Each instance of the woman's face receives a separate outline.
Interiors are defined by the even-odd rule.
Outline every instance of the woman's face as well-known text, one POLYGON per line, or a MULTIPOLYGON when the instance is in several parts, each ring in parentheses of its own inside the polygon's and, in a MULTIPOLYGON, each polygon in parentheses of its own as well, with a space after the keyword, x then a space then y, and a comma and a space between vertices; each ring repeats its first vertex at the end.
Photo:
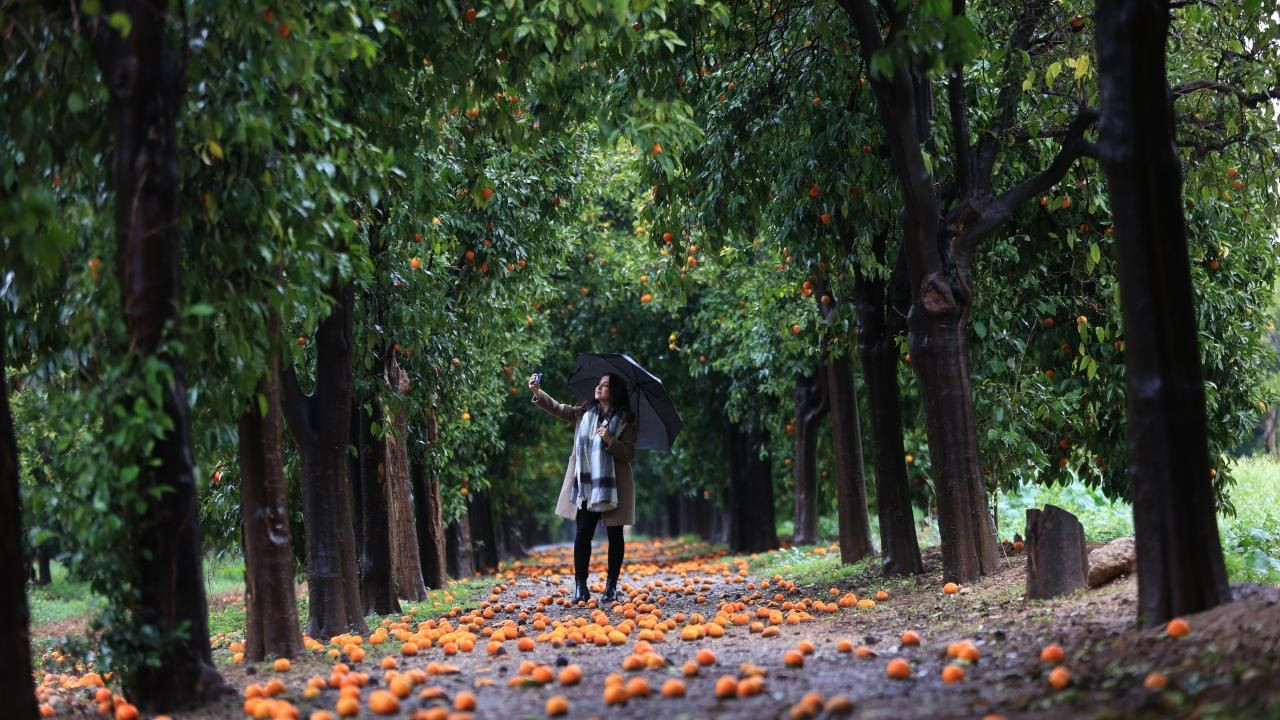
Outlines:
POLYGON ((608 376, 602 376, 594 390, 594 399, 598 402, 611 403, 612 397, 610 390, 610 381, 608 376))

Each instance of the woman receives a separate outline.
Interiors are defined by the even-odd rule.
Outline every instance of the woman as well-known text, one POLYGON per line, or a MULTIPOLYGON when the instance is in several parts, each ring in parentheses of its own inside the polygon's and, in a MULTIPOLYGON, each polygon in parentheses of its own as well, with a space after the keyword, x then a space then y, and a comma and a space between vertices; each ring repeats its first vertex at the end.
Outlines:
POLYGON ((533 394, 532 401, 553 416, 574 424, 576 428, 575 440, 556 508, 556 514, 576 521, 574 553, 576 588, 573 602, 589 602, 590 594, 587 585, 591 545, 597 524, 603 520, 608 534, 608 564, 606 588, 602 601, 609 602, 617 601, 617 584, 624 556, 623 525, 634 524, 634 488, 630 463, 635 454, 636 426, 633 414, 629 411, 625 381, 618 375, 610 373, 601 377, 594 390, 594 400, 572 406, 558 402, 540 389, 537 375, 531 375, 528 384, 533 394))

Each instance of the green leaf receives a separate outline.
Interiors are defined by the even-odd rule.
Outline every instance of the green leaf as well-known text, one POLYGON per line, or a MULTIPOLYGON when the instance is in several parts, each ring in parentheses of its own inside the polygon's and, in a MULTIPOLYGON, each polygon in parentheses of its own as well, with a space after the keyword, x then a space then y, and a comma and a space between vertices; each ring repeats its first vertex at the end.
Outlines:
POLYGON ((207 143, 210 154, 217 159, 223 159, 224 155, 223 150, 219 143, 214 140, 210 139, 207 143))
POLYGON ((108 24, 111 28, 115 29, 125 38, 129 37, 131 32, 132 24, 130 16, 123 12, 112 12, 108 19, 108 24))
POLYGON ((185 310, 184 314, 193 317, 203 317, 211 315, 215 313, 215 309, 211 305, 204 303, 199 303, 188 306, 185 310))

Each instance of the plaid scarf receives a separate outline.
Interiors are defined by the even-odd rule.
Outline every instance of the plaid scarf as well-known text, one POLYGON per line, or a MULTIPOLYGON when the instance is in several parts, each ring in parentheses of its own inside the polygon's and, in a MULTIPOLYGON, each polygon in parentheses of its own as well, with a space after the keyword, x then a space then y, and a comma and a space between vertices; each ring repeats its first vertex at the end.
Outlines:
MULTIPOLYGON (((583 414, 577 429, 576 440, 578 463, 578 479, 574 486, 571 499, 574 505, 595 512, 608 512, 618 507, 618 495, 613 456, 608 451, 601 437, 595 435, 600 422, 598 408, 591 408, 583 414)), ((621 417, 616 415, 608 421, 611 434, 617 437, 621 417)))

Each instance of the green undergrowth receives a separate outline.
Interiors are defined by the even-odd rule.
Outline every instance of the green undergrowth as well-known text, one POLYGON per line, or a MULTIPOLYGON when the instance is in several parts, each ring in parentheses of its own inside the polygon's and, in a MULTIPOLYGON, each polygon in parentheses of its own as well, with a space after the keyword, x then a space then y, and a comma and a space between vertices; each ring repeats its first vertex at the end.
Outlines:
MULTIPOLYGON (((1219 528, 1227 570, 1232 581, 1270 583, 1280 581, 1280 463, 1268 457, 1260 456, 1241 459, 1233 463, 1230 470, 1234 483, 1229 492, 1234 514, 1219 513, 1219 528)), ((1107 500, 1099 491, 1076 482, 1067 485, 1029 486, 999 496, 998 503, 1001 538, 1010 538, 1024 529, 1026 509, 1052 504, 1074 513, 1083 524, 1087 541, 1104 542, 1133 534, 1132 510, 1128 502, 1107 500)))

